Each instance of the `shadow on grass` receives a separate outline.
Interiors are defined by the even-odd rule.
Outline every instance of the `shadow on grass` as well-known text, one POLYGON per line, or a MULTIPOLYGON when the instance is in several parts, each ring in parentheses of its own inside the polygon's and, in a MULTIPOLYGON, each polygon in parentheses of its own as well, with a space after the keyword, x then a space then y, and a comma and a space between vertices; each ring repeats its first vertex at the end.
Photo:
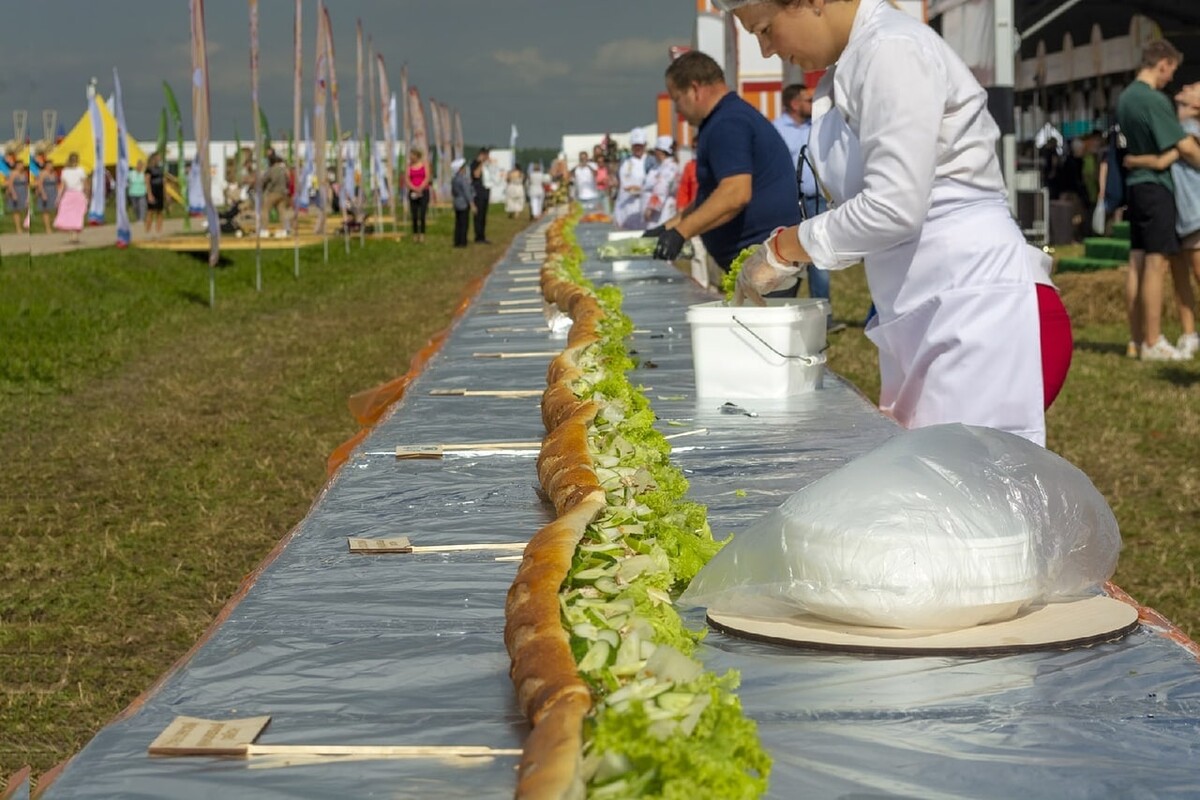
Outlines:
POLYGON ((190 290, 178 290, 177 295, 184 300, 190 303, 206 307, 210 305, 209 296, 190 290))
POLYGON ((1165 380, 1175 386, 1182 388, 1190 388, 1196 385, 1200 385, 1200 372, 1173 365, 1165 365, 1157 371, 1157 377, 1165 380))
POLYGON ((1087 352, 1091 352, 1100 354, 1119 355, 1125 355, 1126 345, 1117 343, 1107 342, 1094 342, 1083 340, 1075 340, 1074 345, 1074 349, 1087 352))

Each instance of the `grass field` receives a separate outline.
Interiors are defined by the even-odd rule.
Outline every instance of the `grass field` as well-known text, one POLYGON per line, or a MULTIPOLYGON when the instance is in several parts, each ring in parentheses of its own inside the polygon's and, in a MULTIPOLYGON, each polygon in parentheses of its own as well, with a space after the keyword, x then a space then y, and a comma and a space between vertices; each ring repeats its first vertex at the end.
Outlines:
POLYGON ((247 573, 304 514, 325 480, 325 457, 358 429, 346 408, 346 396, 406 372, 411 355, 447 322, 467 283, 494 262, 520 225, 493 211, 489 226, 494 245, 452 250, 448 215, 434 215, 427 244, 377 243, 343 256, 341 240, 332 241, 330 264, 323 264, 320 246, 303 250, 302 280, 293 280, 291 251, 264 252, 264 292, 254 292, 253 253, 237 253, 217 275, 217 309, 208 310, 207 267, 190 256, 154 251, 89 251, 3 264, 0 273, 0 446, 4 460, 0 485, 0 780, 28 762, 38 774, 68 756, 188 649, 247 573))
MULTIPOLYGON (((405 372, 411 356, 448 318, 466 283, 493 262, 518 225, 492 212, 494 246, 451 251, 447 216, 435 217, 428 245, 376 243, 345 256, 336 240, 327 266, 318 247, 304 250, 301 281, 292 280, 291 251, 264 253, 265 289, 253 290, 253 253, 238 253, 218 274, 218 308, 207 309, 207 269, 190 256, 150 251, 95 251, 48 257, 0 269, 0 442, 5 461, 0 482, 0 779, 28 762, 40 773, 69 755, 189 648, 250 568, 301 518, 324 482, 325 455, 356 430, 344 406, 347 395, 405 372)), ((1049 416, 1050 445, 1090 474, 1114 507, 1127 542, 1116 581, 1141 601, 1156 607, 1194 634, 1200 633, 1199 536, 1200 510, 1200 361, 1179 365, 1144 364, 1125 359, 1120 273, 1060 278, 1059 282, 1077 324, 1075 361, 1065 389, 1049 416)), ((878 389, 874 348, 854 325, 833 339, 832 366, 874 398, 878 389)), ((836 316, 857 325, 870 304, 861 269, 833 276, 836 316)))

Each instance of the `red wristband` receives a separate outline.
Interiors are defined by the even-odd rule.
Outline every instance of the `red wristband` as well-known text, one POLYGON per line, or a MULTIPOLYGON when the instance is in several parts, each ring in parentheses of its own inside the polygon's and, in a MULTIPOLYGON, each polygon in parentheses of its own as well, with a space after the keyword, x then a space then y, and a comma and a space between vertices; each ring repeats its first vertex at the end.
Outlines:
POLYGON ((779 262, 789 264, 793 267, 800 267, 799 262, 789 260, 784 258, 779 248, 778 241, 780 233, 787 229, 780 227, 775 230, 769 241, 771 247, 774 255, 779 262))

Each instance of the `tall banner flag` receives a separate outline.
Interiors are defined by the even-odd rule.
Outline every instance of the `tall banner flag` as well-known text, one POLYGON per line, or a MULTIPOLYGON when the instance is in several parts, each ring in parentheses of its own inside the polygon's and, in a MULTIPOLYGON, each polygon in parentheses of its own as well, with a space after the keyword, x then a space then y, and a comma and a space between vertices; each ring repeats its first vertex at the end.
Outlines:
POLYGON ((454 117, 454 158, 465 158, 465 148, 461 118, 459 111, 455 110, 453 115, 454 117))
POLYGON ((99 103, 104 102, 92 86, 88 89, 89 103, 89 115, 93 136, 94 156, 92 178, 92 194, 87 219, 88 224, 103 224, 106 198, 105 164, 104 153, 104 128, 99 103))
POLYGON ((317 220, 315 232, 325 234, 325 221, 329 206, 328 185, 326 165, 326 102, 328 62, 328 38, 325 31, 326 21, 323 4, 319 4, 317 19, 317 36, 314 87, 313 132, 312 146, 315 147, 315 162, 314 166, 318 190, 317 203, 319 216, 317 220))
MULTIPOLYGON (((299 143, 302 109, 302 0, 295 0, 294 15, 293 121, 291 138, 295 143, 289 168, 296 179, 294 185, 292 230, 294 239, 294 276, 298 278, 300 273, 299 258, 299 211, 303 208, 307 208, 307 183, 300 179, 299 162, 300 164, 299 143)), ((311 157, 311 143, 308 143, 308 152, 311 157)), ((304 138, 308 138, 307 124, 304 138)))
POLYGON ((396 221, 396 208, 395 193, 392 189, 395 178, 396 137, 398 121, 396 117, 395 100, 390 91, 383 54, 376 54, 379 80, 379 101, 383 140, 386 144, 387 179, 382 182, 389 194, 389 215, 394 225, 396 221))
POLYGON ((418 89, 410 86, 408 100, 408 116, 412 130, 409 145, 406 149, 406 164, 408 153, 418 149, 428 157, 429 152, 428 139, 424 112, 418 89))
MULTIPOLYGON (((365 171, 368 162, 364 154, 365 145, 364 114, 364 79, 363 64, 364 60, 363 43, 363 31, 361 19, 357 19, 356 24, 356 138, 359 144, 359 157, 365 171)), ((357 194, 361 202, 362 196, 361 191, 357 194)))
MULTIPOLYGON (((164 95, 176 127, 177 149, 176 177, 180 187, 180 192, 186 203, 187 191, 187 184, 185 174, 184 147, 184 126, 179 106, 175 96, 169 84, 164 79, 163 84, 164 95)), ((185 228, 190 226, 189 217, 185 215, 185 228)), ((166 155, 164 146, 163 158, 165 162, 166 155)), ((164 172, 167 167, 163 164, 164 172)))
MULTIPOLYGON (((326 41, 329 95, 334 124, 335 160, 335 175, 339 176, 339 182, 341 184, 343 151, 342 132, 340 121, 340 111, 338 87, 336 72, 336 57, 331 20, 327 6, 322 5, 321 9, 324 19, 324 30, 326 41)), ((348 253, 348 226, 343 224, 344 241, 348 253)))
POLYGON ((430 119, 432 131, 432 152, 425 152, 426 163, 430 172, 431 183, 434 188, 434 196, 439 199, 442 197, 442 177, 444 156, 441 150, 441 116, 439 112, 439 106, 435 98, 430 98, 430 119))
POLYGON ((444 163, 441 168, 442 178, 442 196, 448 198, 450 194, 450 182, 452 178, 449 168, 452 158, 452 137, 451 118, 449 106, 440 103, 439 110, 441 117, 441 122, 440 126, 441 136, 440 157, 444 163))
POLYGON ((131 234, 127 206, 127 193, 129 166, 129 160, 127 140, 127 131, 123 106, 121 87, 117 70, 114 66, 114 101, 116 109, 117 131, 116 197, 117 247, 127 247, 131 240, 131 234))
MULTIPOLYGON (((409 85, 407 64, 405 63, 401 70, 401 92, 400 96, 404 102, 400 110, 403 115, 403 123, 402 127, 403 139, 404 163, 407 164, 408 152, 412 136, 412 122, 408 107, 409 103, 409 85)), ((407 217, 408 203, 402 201, 400 205, 402 222, 407 217)), ((404 182, 398 180, 398 175, 393 169, 394 186, 402 187, 404 182)))
POLYGON ((258 0, 248 0, 250 31, 250 67, 252 106, 252 116, 255 134, 253 153, 255 181, 253 192, 253 199, 255 215, 255 242, 256 290, 261 292, 262 284, 261 253, 261 232, 263 227, 262 212, 262 131, 263 127, 259 102, 259 71, 258 0))
POLYGON ((309 117, 305 116, 303 123, 303 131, 305 147, 303 166, 296 184, 296 199, 298 208, 307 210, 309 202, 309 191, 315 174, 314 151, 313 141, 310 129, 309 117))
POLYGON ((215 276, 213 271, 219 260, 220 223, 211 196, 211 175, 209 161, 209 145, 210 137, 208 71, 203 0, 190 0, 191 17, 193 84, 193 121, 198 161, 201 173, 200 177, 207 215, 210 244, 210 305, 215 305, 215 276))
MULTIPOLYGON (((388 185, 391 189, 391 201, 390 212, 392 219, 396 220, 396 208, 397 198, 400 193, 402 186, 396 166, 396 125, 399 118, 398 103, 396 94, 392 93, 389 98, 389 114, 392 124, 391 136, 392 142, 388 157, 389 161, 388 185)), ((401 202, 401 217, 403 220, 406 204, 401 202)))
POLYGON ((369 186, 374 198, 376 221, 376 230, 383 230, 383 222, 382 205, 387 202, 382 195, 382 177, 380 172, 381 160, 379 154, 378 114, 376 106, 375 68, 376 60, 371 37, 368 37, 367 56, 367 66, 368 84, 367 103, 369 110, 369 134, 367 139, 370 161, 368 165, 364 159, 364 170, 369 169, 370 179, 369 186))
POLYGON ((514 152, 514 162, 516 157, 516 148, 518 136, 518 130, 516 125, 514 122, 511 127, 510 138, 510 147, 514 152))

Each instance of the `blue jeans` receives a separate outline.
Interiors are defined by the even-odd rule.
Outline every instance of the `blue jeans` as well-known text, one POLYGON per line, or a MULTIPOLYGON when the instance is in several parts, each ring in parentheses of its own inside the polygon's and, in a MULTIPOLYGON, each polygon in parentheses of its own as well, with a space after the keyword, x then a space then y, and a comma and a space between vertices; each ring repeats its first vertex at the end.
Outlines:
MULTIPOLYGON (((809 265, 808 270, 809 290, 811 298, 817 298, 830 299, 830 279, 828 271, 809 265)), ((827 204, 822 196, 803 196, 802 201, 804 209, 804 218, 810 219, 827 210, 827 204)))

